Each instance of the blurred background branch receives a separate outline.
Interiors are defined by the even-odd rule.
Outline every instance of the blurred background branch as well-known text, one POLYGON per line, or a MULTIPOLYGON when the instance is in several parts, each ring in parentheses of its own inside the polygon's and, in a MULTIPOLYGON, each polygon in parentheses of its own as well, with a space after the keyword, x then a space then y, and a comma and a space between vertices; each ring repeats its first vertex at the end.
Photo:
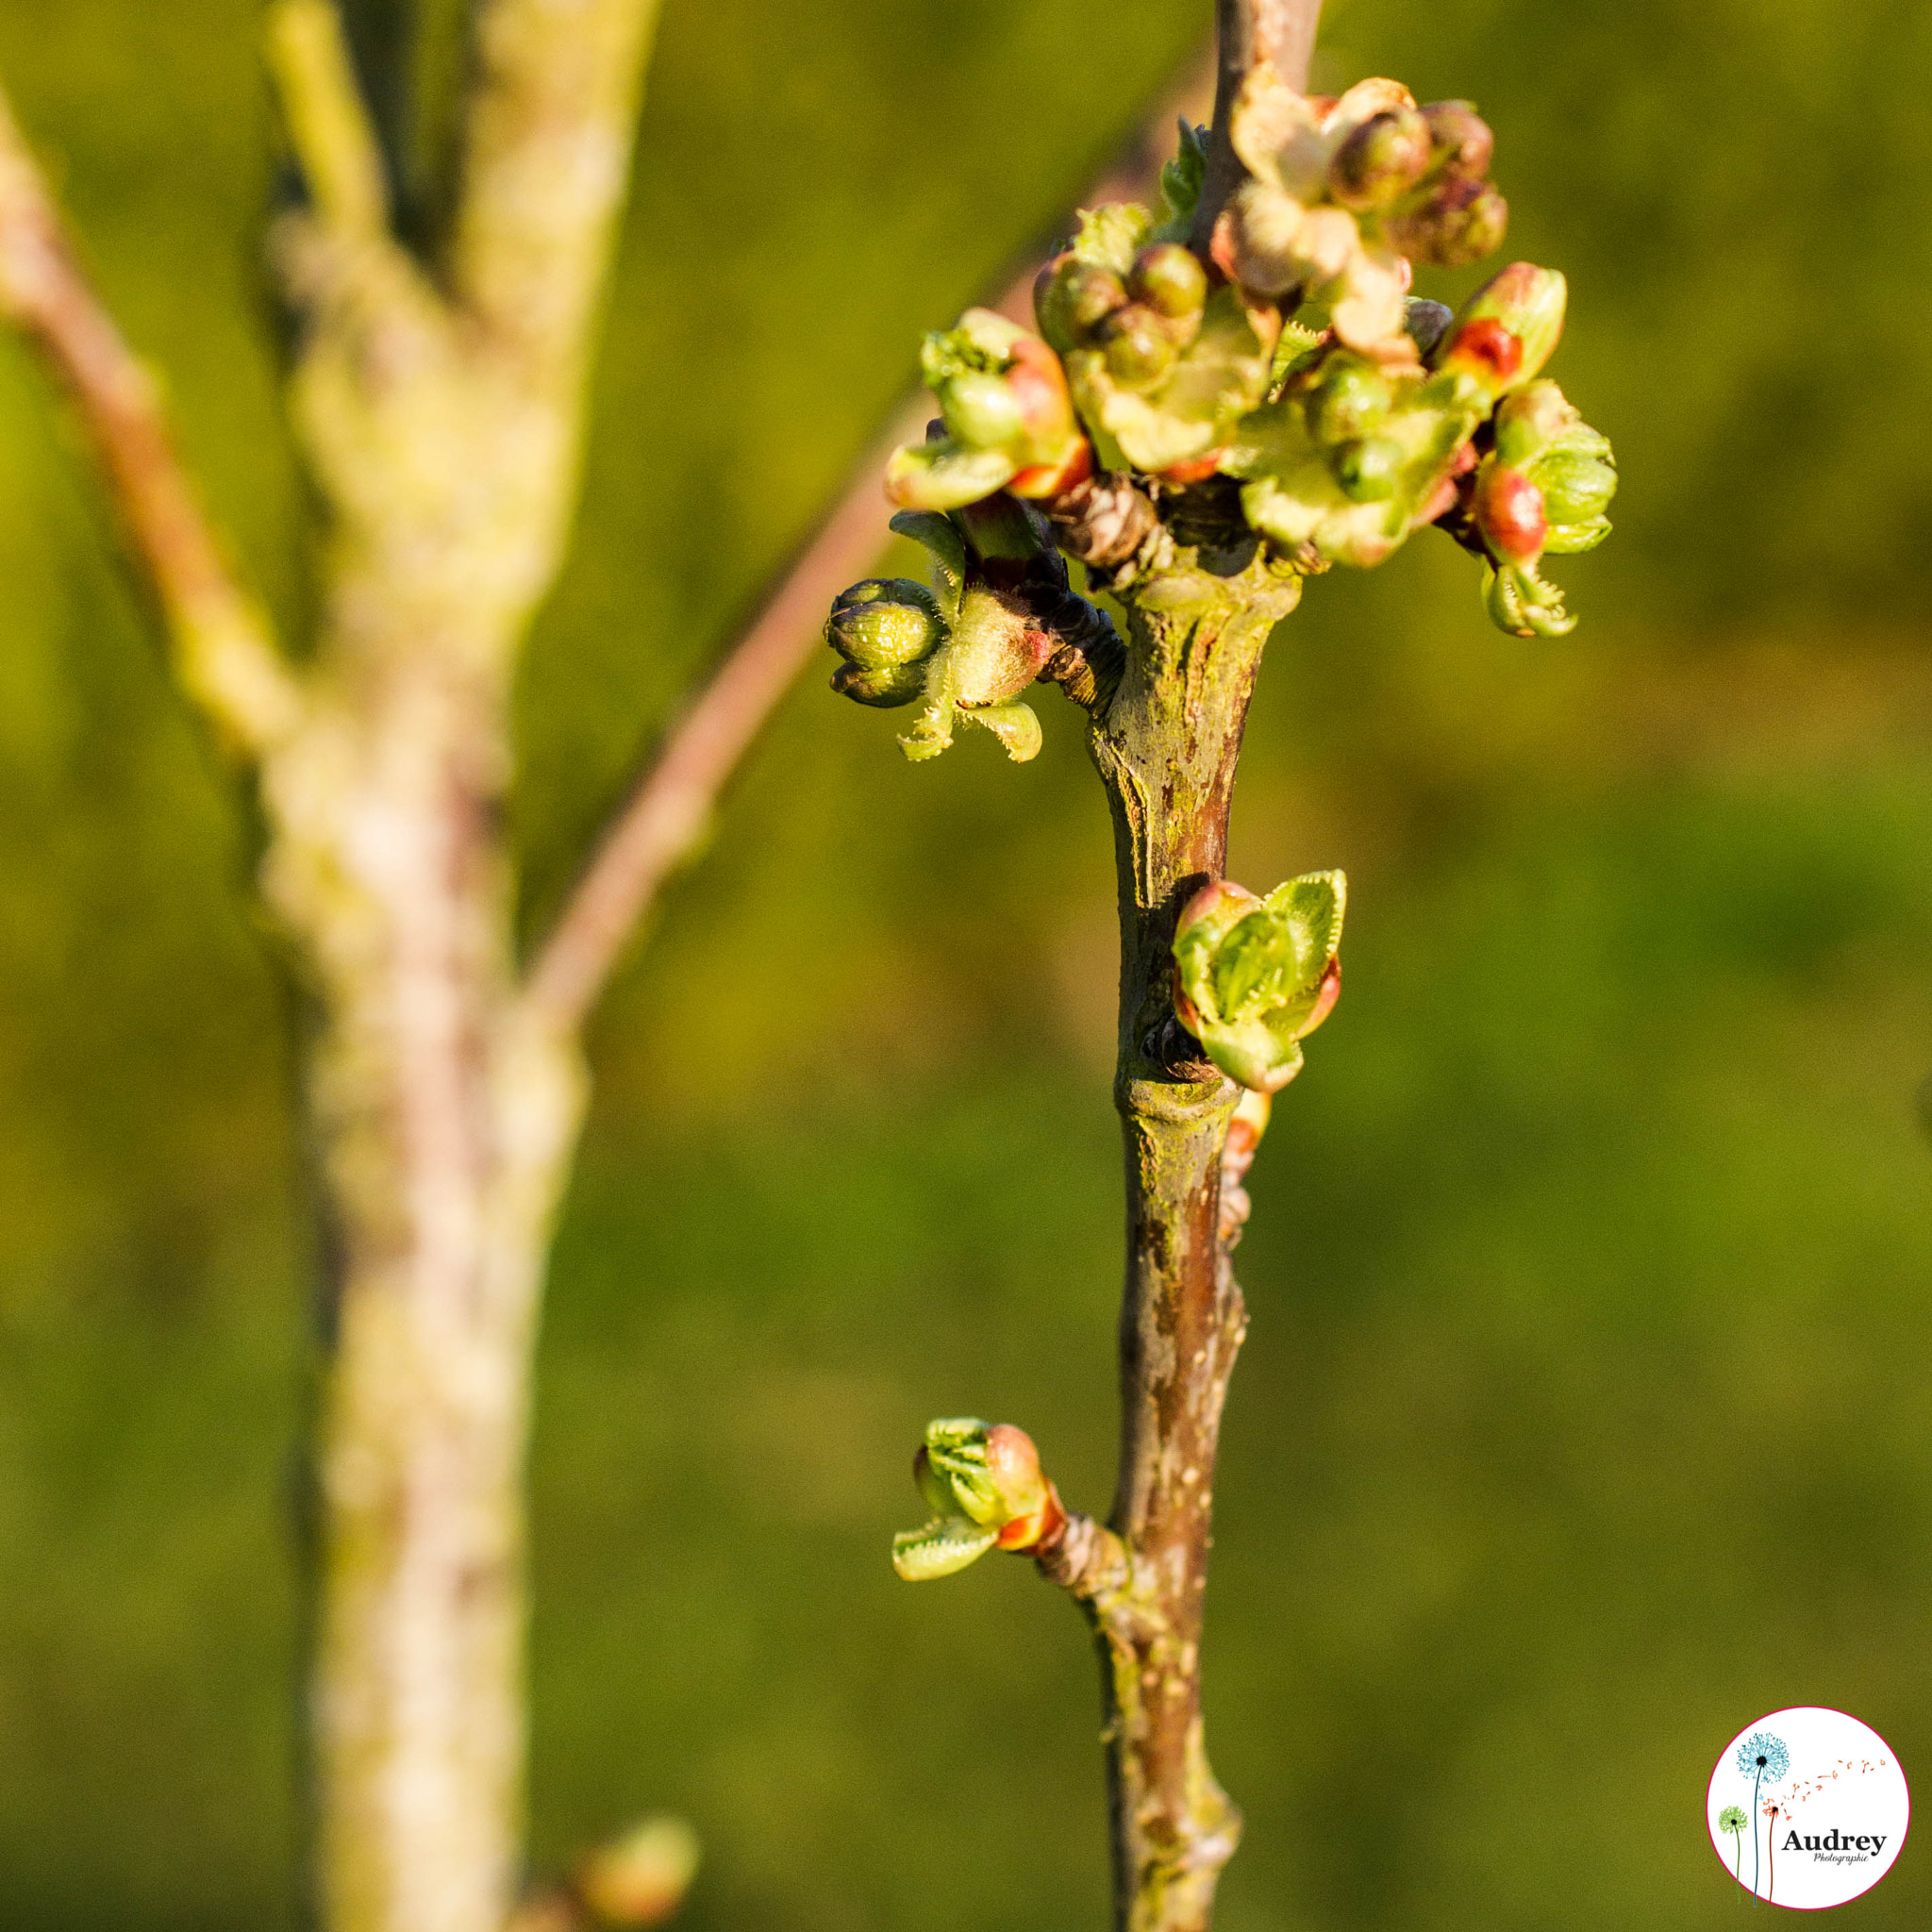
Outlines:
POLYGON ((259 606, 239 586, 208 523, 198 493, 186 475, 154 380, 126 343, 89 280, 4 93, 0 93, 0 316, 31 339, 67 391, 88 432, 121 521, 133 565, 153 592, 170 640, 179 683, 225 740, 257 755, 284 739, 299 719, 300 698, 259 606))

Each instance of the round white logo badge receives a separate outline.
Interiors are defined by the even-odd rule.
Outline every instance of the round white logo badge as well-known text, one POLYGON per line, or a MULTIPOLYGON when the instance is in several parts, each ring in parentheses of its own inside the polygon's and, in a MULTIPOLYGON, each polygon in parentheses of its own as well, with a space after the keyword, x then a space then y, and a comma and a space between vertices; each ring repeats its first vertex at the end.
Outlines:
POLYGON ((1731 1880, 1756 1898, 1798 1909, 1820 1909, 1847 1903, 1875 1886, 1896 1860, 1909 1826, 1909 1794, 1895 1755, 1877 1733, 1847 1713, 1821 1707, 1797 1707, 1770 1713, 1740 1731, 1720 1756, 1707 1790, 1707 1822, 1713 1845, 1731 1880))

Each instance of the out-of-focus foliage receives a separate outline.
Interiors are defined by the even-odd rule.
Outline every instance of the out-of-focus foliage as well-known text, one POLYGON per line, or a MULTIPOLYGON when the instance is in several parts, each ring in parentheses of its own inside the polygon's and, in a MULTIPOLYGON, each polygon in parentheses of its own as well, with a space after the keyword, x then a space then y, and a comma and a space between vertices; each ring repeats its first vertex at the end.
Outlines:
MULTIPOLYGON (((1828 1702, 1876 1724, 1911 1769, 1932 1751, 1923 1627, 1932 1583, 1932 1163, 1913 1106, 1932 1056, 1932 485, 1926 11, 1871 0, 1349 3, 1336 8, 1320 81, 1398 72, 1423 98, 1473 96, 1494 126, 1512 252, 1571 277, 1563 387, 1619 447, 1618 543, 1569 566, 1591 628, 1560 644, 1498 637, 1468 597, 1463 558, 1426 533, 1380 574, 1331 578, 1274 643, 1252 728, 1230 871, 1253 880, 1342 865, 1350 876, 1348 990, 1261 1148, 1241 1268, 1256 1320, 1230 1405, 1208 1675, 1217 1768, 1250 1817, 1224 1890, 1224 1932, 1727 1926, 1737 1907, 1698 1817, 1716 1750, 1764 1708, 1828 1702)), ((1075 1618, 1018 1562, 986 1563, 941 1593, 899 1588, 884 1553, 907 1508, 905 1448, 933 1413, 997 1415, 1027 1426, 1073 1507, 1103 1503, 1110 1474, 1118 1168, 1108 1091, 1115 960, 1106 817, 1071 727, 1020 774, 976 739, 934 769, 878 759, 874 721, 823 691, 829 651, 749 768, 717 838, 598 1026, 599 1106, 558 1251, 537 1437, 534 1851, 558 1864, 644 1808, 681 1808, 708 1848, 687 1921, 697 1930, 977 1932, 1103 1923, 1104 1848, 1092 1671, 1075 1618), (925 1850, 942 1814, 950 1887, 932 1888, 925 1850)), ((38 377, 0 348, 0 1898, 28 1932, 255 1932, 291 1925, 298 1466, 310 1257, 288 1093, 292 1021, 237 891, 252 835, 171 704, 38 377)), ((1198 28, 1205 6, 670 4, 599 403, 582 542, 531 658, 518 826, 546 906, 635 748, 791 546, 911 370, 908 345, 970 303, 1082 180, 1198 28)), ((291 614, 300 500, 274 425, 272 334, 256 312, 255 224, 270 184, 247 4, 68 0, 0 12, 0 57, 135 336, 169 368, 194 454, 251 563, 291 614)), ((1910 1855, 1858 1910, 1873 1928, 1922 1925, 1932 1886, 1910 1855)))

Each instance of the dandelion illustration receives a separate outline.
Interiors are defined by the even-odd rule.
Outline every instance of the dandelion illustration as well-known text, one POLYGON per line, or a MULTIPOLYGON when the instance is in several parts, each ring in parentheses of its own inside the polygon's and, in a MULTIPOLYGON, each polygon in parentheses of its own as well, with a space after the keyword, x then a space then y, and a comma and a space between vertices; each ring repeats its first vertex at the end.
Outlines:
POLYGON ((1767 1782, 1775 1784, 1783 1779, 1790 1770, 1789 1751, 1782 1740, 1770 1732, 1756 1732, 1739 1746, 1735 1766, 1740 1774, 1753 1780, 1754 1880, 1752 1890, 1753 1903, 1757 1902, 1760 1863, 1759 1840, 1757 1821, 1762 1786, 1767 1782))
POLYGON ((1747 1822, 1745 1810, 1734 1805, 1726 1807, 1721 1812, 1717 1822, 1719 1830, 1733 1834, 1736 1850, 1735 1857, 1737 1881, 1741 1888, 1741 1832, 1747 1822))
POLYGON ((1767 1878, 1766 1896, 1767 1902, 1774 1902, 1774 1873, 1775 1822, 1779 1814, 1779 1807, 1775 1802, 1766 1804, 1764 1808, 1767 1821, 1767 1878))

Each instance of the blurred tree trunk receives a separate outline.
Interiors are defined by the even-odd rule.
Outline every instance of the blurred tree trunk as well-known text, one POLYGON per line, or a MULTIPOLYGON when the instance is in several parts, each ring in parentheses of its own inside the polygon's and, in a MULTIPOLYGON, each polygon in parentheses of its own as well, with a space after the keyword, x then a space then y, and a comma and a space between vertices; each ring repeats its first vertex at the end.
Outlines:
MULTIPOLYGON (((229 744, 257 768, 269 835, 262 889, 289 934, 317 1017, 305 1076, 337 1257, 318 1446, 323 1573, 312 1695, 320 1905, 330 1932, 502 1932, 521 1880, 525 1605, 523 1472, 535 1316, 551 1229, 582 1109, 576 1028, 603 979, 581 977, 574 1006, 526 991, 515 959, 514 887, 503 834, 513 664, 529 617, 554 579, 574 499, 588 350, 623 197, 655 0, 482 0, 469 17, 468 81, 456 118, 447 220, 419 253, 399 236, 396 149, 385 154, 333 0, 278 0, 269 12, 269 52, 306 200, 275 225, 274 258, 298 324, 290 409, 325 514, 318 639, 298 672, 227 570, 177 461, 153 385, 91 292, 25 142, 0 117, 0 310, 40 343, 76 399, 168 628, 178 676, 229 744)), ((390 30, 372 43, 399 59, 408 43, 390 30)), ((376 88, 391 135, 400 93, 376 88)))

